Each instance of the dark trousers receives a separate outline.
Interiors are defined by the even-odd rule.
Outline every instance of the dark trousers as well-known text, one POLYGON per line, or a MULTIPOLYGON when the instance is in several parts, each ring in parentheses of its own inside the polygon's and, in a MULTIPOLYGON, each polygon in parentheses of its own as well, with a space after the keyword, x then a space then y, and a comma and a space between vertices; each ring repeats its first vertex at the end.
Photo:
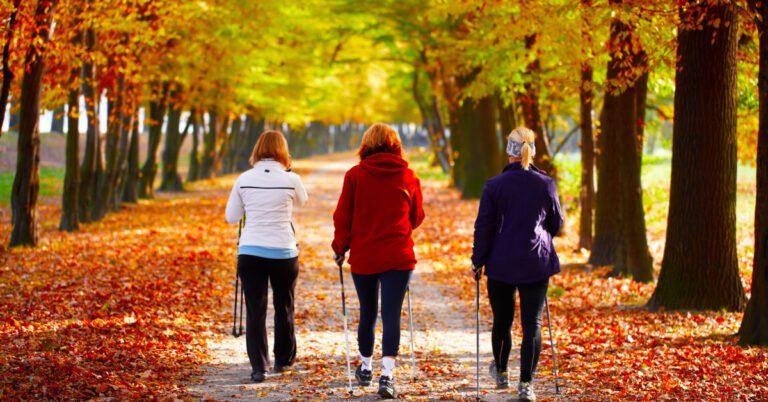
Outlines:
POLYGON ((549 279, 529 284, 514 285, 488 278, 487 289, 493 313, 492 344, 494 357, 497 367, 506 372, 511 348, 511 330, 514 318, 516 290, 520 292, 521 316, 521 321, 523 332, 520 366, 520 382, 532 382, 541 350, 541 337, 542 315, 549 279))
POLYGON ((352 274, 360 306, 360 319, 358 327, 358 345, 361 355, 367 357, 372 356, 374 348, 374 334, 378 311, 378 301, 379 287, 381 287, 381 313, 383 325, 382 351, 384 356, 397 356, 400 342, 400 320, 403 302, 412 271, 394 270, 372 275, 352 274))
POLYGON ((270 259, 247 255, 238 255, 237 272, 241 279, 245 295, 246 309, 246 337, 247 351, 253 372, 266 372, 270 365, 266 325, 268 297, 268 284, 271 284, 273 293, 274 319, 274 349, 275 363, 284 366, 293 364, 296 356, 296 345, 294 325, 294 291, 299 269, 298 264, 298 258, 282 259, 270 259))

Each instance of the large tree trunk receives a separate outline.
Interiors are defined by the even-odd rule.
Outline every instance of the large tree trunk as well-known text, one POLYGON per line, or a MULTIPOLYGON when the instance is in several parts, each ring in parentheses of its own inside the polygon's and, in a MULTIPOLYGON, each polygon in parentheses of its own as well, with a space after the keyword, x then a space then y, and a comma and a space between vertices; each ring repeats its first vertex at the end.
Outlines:
MULTIPOLYGON (((215 155, 212 175, 220 174, 222 171, 223 160, 228 152, 228 148, 230 139, 230 133, 227 132, 230 125, 231 117, 229 113, 226 113, 220 123, 220 128, 219 141, 220 145, 218 150, 215 155)), ((274 126, 279 128, 279 123, 274 126)))
POLYGON ((96 199, 93 218, 96 220, 102 219, 110 209, 112 209, 114 193, 116 190, 115 186, 119 170, 119 148, 122 141, 123 127, 122 111, 124 100, 124 79, 121 75, 118 79, 116 87, 110 90, 108 106, 108 127, 104 152, 105 156, 105 169, 104 174, 99 181, 99 195, 96 199))
POLYGON ((200 135, 200 126, 205 123, 202 121, 198 123, 196 112, 193 110, 190 115, 190 123, 192 126, 192 144, 190 152, 189 170, 188 171, 187 181, 192 182, 198 180, 200 177, 200 159, 198 150, 199 146, 198 146, 200 135))
POLYGON ((51 122, 50 132, 64 134, 64 120, 66 112, 65 110, 65 106, 61 105, 60 107, 54 110, 51 122))
POLYGON ((527 65, 526 70, 527 78, 524 85, 524 92, 519 94, 519 103, 521 104, 523 112, 523 118, 527 127, 534 131, 536 135, 535 141, 536 153, 534 157, 534 164, 543 170, 553 178, 557 178, 557 172, 552 160, 552 154, 550 148, 548 135, 541 116, 539 100, 539 92, 541 69, 539 54, 539 47, 537 44, 539 37, 539 33, 525 36, 525 44, 527 52, 534 52, 537 56, 527 65))
POLYGON ((642 144, 642 116, 637 112, 644 107, 647 82, 647 63, 645 53, 638 49, 633 38, 632 27, 615 18, 612 22, 609 43, 611 58, 608 65, 606 89, 599 141, 600 150, 597 201, 595 220, 595 237, 589 263, 596 265, 614 265, 613 276, 631 276, 635 281, 648 282, 653 280, 653 262, 647 245, 640 173, 642 144))
POLYGON ((768 20, 768 1, 750 0, 750 6, 757 16, 755 23, 758 27, 760 36, 759 53, 758 93, 759 101, 759 122, 757 152, 757 181, 756 190, 754 259, 752 279, 751 296, 746 308, 740 330, 740 343, 744 345, 757 345, 768 346, 768 40, 766 36, 768 20))
POLYGON ((162 84, 156 84, 152 86, 152 98, 149 105, 149 117, 148 121, 149 131, 146 159, 142 167, 140 176, 139 193, 140 198, 154 198, 154 184, 157 171, 157 154, 162 134, 162 127, 164 118, 167 108, 168 95, 170 87, 168 81, 162 84))
POLYGON ((736 248, 735 206, 737 157, 736 144, 737 105, 736 101, 737 33, 736 6, 730 2, 716 4, 696 3, 681 11, 681 24, 679 28, 678 40, 672 170, 666 245, 658 284, 649 303, 650 308, 685 309, 707 309, 737 311, 744 309, 745 295, 739 275, 736 248), (692 21, 705 21, 701 29, 691 31, 692 21))
POLYGON ((122 201, 128 174, 128 161, 130 141, 134 124, 135 109, 132 103, 132 92, 130 88, 124 90, 124 104, 119 113, 121 121, 117 166, 117 173, 114 182, 114 189, 110 203, 110 208, 113 212, 119 210, 122 201))
MULTIPOLYGON (((248 114, 246 118, 242 145, 238 149, 238 154, 236 164, 236 170, 240 172, 245 171, 251 168, 249 160, 253 149, 260 135, 264 131, 265 125, 265 120, 262 118, 258 118, 252 114, 248 114)), ((297 141, 290 141, 289 146, 295 147, 304 144, 297 141)), ((301 155, 292 151, 293 156, 297 157, 301 155)))
POLYGON ((242 121, 240 116, 234 116, 232 123, 231 132, 228 138, 227 153, 224 155, 222 172, 226 174, 234 172, 236 157, 239 150, 240 143, 242 140, 242 121))
MULTIPOLYGON (((164 149, 162 154, 163 168, 160 189, 162 191, 176 192, 183 191, 183 187, 181 179, 178 172, 178 161, 181 144, 180 123, 182 111, 180 107, 182 106, 170 101, 168 111, 168 119, 164 149)), ((176 99, 175 94, 171 94, 171 99, 176 99)))
POLYGON ((83 66, 83 82, 82 89, 85 101, 87 125, 86 140, 83 161, 80 170, 79 213, 80 220, 87 223, 92 221, 92 212, 94 201, 94 192, 97 188, 99 167, 101 155, 100 153, 99 92, 96 88, 96 70, 92 58, 94 54, 96 45, 96 34, 92 28, 88 28, 85 34, 86 50, 88 55, 85 59, 83 66))
MULTIPOLYGON (((13 0, 13 9, 10 14, 6 28, 5 43, 4 43, 2 59, 2 69, 3 73, 2 86, 0 89, 0 138, 2 135, 2 129, 8 103, 8 98, 10 93, 11 85, 14 75, 9 63, 10 55, 10 49, 14 34, 16 30, 17 18, 21 2, 21 0, 13 0)), ((11 126, 9 124, 9 132, 11 126)))
POLYGON ((39 188, 40 141, 39 132, 39 120, 44 60, 55 4, 54 0, 39 0, 35 13, 36 28, 25 58, 26 69, 23 79, 21 93, 21 118, 19 128, 17 163, 14 179, 11 198, 13 227, 9 246, 36 245, 38 240, 37 215, 37 203, 39 188))
MULTIPOLYGON (((592 61, 592 37, 589 18, 582 14, 582 52, 580 98, 581 167, 580 215, 579 248, 584 249, 591 249, 593 238, 593 216, 595 201, 594 167, 595 163, 594 138, 592 112, 592 103, 594 96, 593 70, 592 61)), ((592 0, 581 0, 582 12, 585 13, 592 5, 592 0)))
POLYGON ((433 156, 433 164, 439 165, 444 173, 450 172, 450 158, 448 151, 447 140, 445 134, 445 130, 436 96, 432 94, 425 97, 420 82, 419 78, 421 74, 417 67, 414 67, 414 72, 412 86, 412 94, 422 116, 422 125, 426 129, 429 143, 433 156))
MULTIPOLYGON (((68 114, 67 112, 68 125, 66 141, 66 168, 62 198, 62 215, 60 223, 60 230, 69 231, 75 231, 79 229, 79 202, 78 198, 80 189, 79 164, 79 126, 78 122, 80 113, 79 108, 80 87, 79 86, 69 90, 68 101, 68 114)), ((72 70, 70 75, 71 83, 76 83, 82 74, 82 67, 77 67, 72 70)), ((74 45, 82 44, 83 40, 82 32, 79 32, 73 40, 74 45)))
POLYGON ((138 109, 135 110, 133 117, 133 121, 129 148, 128 153, 128 160, 127 173, 124 186, 122 200, 129 203, 135 203, 138 201, 138 197, 140 173, 139 150, 139 126, 138 109))

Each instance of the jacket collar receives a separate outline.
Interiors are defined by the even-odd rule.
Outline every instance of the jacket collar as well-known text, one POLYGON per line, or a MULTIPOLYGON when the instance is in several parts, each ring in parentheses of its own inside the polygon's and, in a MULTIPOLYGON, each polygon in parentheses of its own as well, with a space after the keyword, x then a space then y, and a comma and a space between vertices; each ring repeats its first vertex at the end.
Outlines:
MULTIPOLYGON (((514 163, 510 163, 505 166, 502 172, 505 172, 517 170, 523 170, 522 164, 519 162, 512 162, 514 163)), ((534 165, 532 163, 530 166, 530 170, 542 174, 546 175, 546 172, 543 171, 534 165)))
POLYGON ((267 159, 263 159, 257 162, 254 166, 254 167, 258 165, 265 166, 281 167, 284 171, 287 168, 280 163, 274 159, 268 158, 267 159))

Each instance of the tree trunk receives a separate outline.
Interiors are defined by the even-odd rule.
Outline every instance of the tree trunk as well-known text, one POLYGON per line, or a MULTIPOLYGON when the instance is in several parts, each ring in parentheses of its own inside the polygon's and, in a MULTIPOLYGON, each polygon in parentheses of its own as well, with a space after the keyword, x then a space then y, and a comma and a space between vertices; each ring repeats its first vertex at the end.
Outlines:
POLYGON ((117 172, 114 182, 114 189, 110 203, 110 207, 112 211, 118 211, 122 202, 129 169, 128 164, 130 141, 133 132, 135 109, 132 103, 132 91, 130 85, 124 92, 124 104, 118 114, 121 120, 119 150, 118 149, 117 172))
POLYGON ((737 55, 737 25, 735 4, 722 2, 717 4, 696 3, 681 11, 681 24, 679 28, 678 40, 672 168, 666 245, 658 284, 649 303, 650 308, 683 309, 707 309, 737 311, 744 309, 745 296, 739 275, 736 248, 735 206, 737 157, 736 144, 737 105, 736 101, 737 55), (706 22, 700 30, 690 30, 691 21, 721 21, 716 27, 706 22))
POLYGON ((556 168, 552 161, 548 135, 541 116, 539 101, 539 90, 541 70, 540 58, 538 57, 539 51, 537 44, 540 35, 536 33, 525 37, 525 44, 527 52, 534 52, 537 56, 530 62, 526 68, 526 72, 527 78, 524 85, 524 92, 519 95, 519 101, 523 110, 523 118, 527 127, 534 131, 536 135, 535 141, 536 153, 534 157, 534 164, 556 180, 557 174, 556 168))
POLYGON ((198 180, 200 175, 198 147, 200 131, 200 126, 203 122, 197 123, 197 113, 193 110, 190 117, 190 121, 192 126, 192 145, 190 153, 190 159, 187 180, 188 182, 192 182, 198 180))
MULTIPOLYGON (((592 40, 589 17, 582 15, 582 23, 583 59, 581 65, 580 105, 581 161, 580 221, 579 238, 579 249, 592 249, 593 233, 593 217, 595 197, 595 186, 594 167, 595 163, 594 138, 592 115, 592 103, 594 96, 592 40)), ((592 6, 592 0, 581 0, 583 13, 592 6)))
MULTIPOLYGON (((181 179, 178 173, 178 159, 181 146, 180 122, 182 113, 181 106, 173 102, 169 102, 168 113, 168 119, 164 149, 162 154, 163 168, 160 189, 162 191, 176 192, 183 191, 183 187, 181 179)), ((176 96, 172 93, 171 99, 175 100, 176 96)))
MULTIPOLYGON (((16 30, 17 18, 21 2, 21 0, 13 0, 13 9, 9 16, 5 38, 5 43, 3 49, 2 69, 3 73, 2 86, 0 89, 0 137, 2 137, 2 129, 6 112, 11 86, 14 76, 13 72, 10 68, 9 60, 10 58, 10 48, 13 41, 13 36, 16 30)), ((9 130, 10 132, 11 125, 9 125, 9 130)))
POLYGON ((203 150, 201 158, 200 179, 208 179, 212 177, 213 173, 216 155, 216 145, 218 141, 219 121, 217 112, 210 111, 208 129, 203 135, 203 150))
POLYGON ((60 107, 53 111, 53 114, 51 123, 50 132, 64 134, 64 120, 66 112, 64 107, 66 106, 62 105, 60 107))
POLYGON ((25 69, 21 92, 21 103, 22 107, 17 148, 17 164, 14 178, 11 198, 13 227, 9 246, 36 245, 38 240, 37 215, 37 201, 39 193, 39 177, 40 147, 39 118, 45 55, 55 4, 54 0, 39 0, 35 13, 36 28, 25 58, 25 69))
POLYGON ((121 111, 123 107, 124 95, 123 91, 124 83, 124 77, 119 77, 115 88, 111 90, 111 98, 108 103, 108 127, 104 152, 105 156, 105 169, 104 174, 99 181, 99 196, 96 200, 93 219, 97 220, 101 220, 112 207, 114 194, 116 190, 115 186, 119 169, 119 147, 122 141, 123 124, 121 111))
POLYGON ((749 5, 756 15, 755 22, 759 31, 759 71, 758 78, 759 120, 757 154, 757 181, 756 190, 754 259, 752 279, 751 296, 747 305, 739 332, 741 345, 757 345, 768 346, 768 39, 766 35, 768 23, 768 2, 755 0, 750 0, 749 5))
MULTIPOLYGON (((220 123, 220 132, 219 136, 221 140, 219 141, 220 145, 218 150, 215 155, 213 170, 212 174, 215 176, 220 173, 222 173, 223 160, 228 152, 228 147, 230 139, 230 133, 228 133, 228 129, 230 125, 231 117, 229 113, 225 113, 224 117, 220 123)), ((276 123, 275 127, 280 127, 276 123)))
POLYGON ((85 59, 83 66, 83 80, 82 89, 85 100, 87 128, 83 162, 80 169, 79 212, 80 221, 88 223, 92 221, 92 211, 94 200, 93 193, 97 189, 98 177, 98 169, 101 156, 100 152, 99 113, 99 95, 96 87, 96 69, 92 59, 96 45, 96 34, 92 28, 88 28, 85 35, 86 49, 88 55, 85 59))
POLYGON ((613 265, 613 276, 629 276, 640 282, 653 281, 653 262, 648 249, 642 199, 641 171, 642 133, 642 115, 637 112, 644 107, 647 82, 647 57, 643 51, 639 50, 633 36, 633 28, 618 19, 613 19, 608 47, 611 55, 607 70, 606 91, 599 140, 600 149, 597 201, 595 220, 595 237, 589 262, 594 265, 613 265))
POLYGON ((236 157, 238 151, 242 140, 242 121, 240 116, 235 116, 232 122, 231 132, 228 138, 228 144, 227 151, 224 157, 222 173, 227 174, 234 172, 236 157))
MULTIPOLYGON (((67 112, 68 125, 66 141, 66 168, 62 198, 62 215, 60 223, 60 230, 73 232, 79 229, 79 199, 78 201, 80 180, 79 173, 79 126, 78 122, 80 113, 79 108, 80 86, 70 89, 68 97, 68 114, 67 112)), ((77 67, 72 70, 70 76, 71 84, 75 84, 81 76, 83 71, 82 67, 77 67)), ((75 36, 73 44, 78 45, 83 43, 83 38, 82 31, 75 36)))
MULTIPOLYGON (((236 169, 240 172, 245 171, 251 168, 249 160, 253 149, 260 135, 264 131, 265 121, 263 118, 257 120, 256 116, 249 114, 247 116, 244 131, 244 139, 242 145, 238 150, 238 155, 236 163, 236 169)), ((288 144, 295 146, 304 144, 297 141, 292 141, 288 144)), ((292 153, 294 157, 299 157, 300 153, 292 153)))
POLYGON ((147 155, 140 174, 139 195, 140 198, 154 198, 154 184, 157 171, 157 154, 162 134, 162 126, 167 107, 169 88, 169 83, 165 82, 160 85, 156 84, 152 86, 152 99, 149 105, 149 118, 148 122, 149 130, 147 150, 147 155))
POLYGON ((124 187, 122 201, 130 203, 136 203, 138 199, 140 172, 139 151, 139 126, 138 107, 134 113, 129 149, 128 152, 128 167, 126 179, 124 187))
POLYGON ((464 169, 461 190, 463 198, 479 198, 487 180, 501 172, 502 167, 498 137, 496 127, 495 105, 492 96, 486 96, 476 101, 471 98, 464 98, 457 117, 457 128, 462 139, 459 160, 464 159, 459 165, 464 169))

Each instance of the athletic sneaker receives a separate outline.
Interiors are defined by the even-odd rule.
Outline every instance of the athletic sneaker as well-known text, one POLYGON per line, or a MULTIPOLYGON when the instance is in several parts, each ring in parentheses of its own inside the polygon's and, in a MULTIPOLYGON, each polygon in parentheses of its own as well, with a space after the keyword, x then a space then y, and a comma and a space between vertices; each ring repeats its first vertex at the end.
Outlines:
POLYGON ((360 364, 356 370, 355 377, 357 381, 360 386, 370 386, 372 379, 372 373, 370 370, 366 370, 362 369, 362 364, 360 364))
POLYGON ((491 361, 489 368, 489 375, 495 380, 497 388, 502 389, 508 388, 509 384, 508 375, 508 371, 501 371, 496 365, 495 361, 491 361))
POLYGON ((264 381, 265 379, 265 373, 263 372, 253 372, 250 377, 251 377, 251 381, 255 383, 260 383, 264 381))
POLYGON ((536 398, 533 387, 531 382, 520 382, 518 385, 518 398, 522 401, 526 401, 535 402, 536 398))
POLYGON ((380 377, 378 394, 384 399, 392 399, 396 398, 396 394, 394 386, 394 378, 383 375, 380 377))

